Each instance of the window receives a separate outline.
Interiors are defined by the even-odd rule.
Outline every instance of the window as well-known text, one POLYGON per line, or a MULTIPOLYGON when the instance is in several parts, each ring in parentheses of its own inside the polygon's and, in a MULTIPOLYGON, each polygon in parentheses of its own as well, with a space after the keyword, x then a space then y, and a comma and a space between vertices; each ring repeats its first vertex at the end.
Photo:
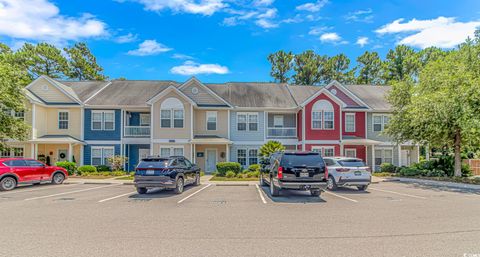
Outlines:
POLYGON ((243 166, 247 166, 247 150, 245 149, 238 149, 237 152, 237 159, 238 163, 239 163, 243 166))
POLYGON ((25 160, 26 164, 31 167, 43 167, 46 166, 42 163, 38 161, 34 160, 25 160))
POLYGON ((356 158, 356 149, 345 149, 345 156, 347 157, 356 158))
POLYGON ((207 111, 206 114, 207 130, 217 130, 217 112, 215 111, 207 111))
POLYGON ((312 152, 316 152, 320 153, 323 157, 333 157, 335 154, 335 148, 332 146, 312 146, 311 150, 312 152))
POLYGON ((150 126, 150 123, 151 119, 150 114, 146 113, 141 113, 140 116, 140 126, 150 126))
POLYGON ((21 120, 24 120, 24 111, 13 111, 14 113, 14 117, 21 120))
POLYGON ((182 102, 176 98, 169 98, 162 102, 161 106, 160 123, 161 128, 184 128, 184 107, 182 102))
POLYGON ((170 155, 170 148, 160 148, 160 157, 169 157, 170 155))
POLYGON ((274 127, 283 127, 284 125, 284 116, 282 115, 274 115, 273 124, 274 127))
POLYGON ((0 158, 20 157, 22 157, 24 156, 24 148, 22 147, 15 147, 11 148, 6 148, 2 151, 0 153, 0 158))
POLYGON ((69 112, 67 111, 59 111, 58 114, 58 129, 68 129, 69 121, 69 112))
POLYGON ((393 164, 393 149, 375 149, 375 164, 376 166, 380 166, 383 163, 388 163, 393 164))
POLYGON ((95 166, 102 165, 110 165, 109 161, 108 163, 108 158, 113 156, 114 154, 114 147, 92 147, 91 150, 91 165, 95 166))
POLYGON ((313 129, 317 129, 330 130, 334 129, 334 110, 333 106, 329 101, 325 100, 319 100, 313 105, 312 110, 312 122, 311 126, 313 129))
POLYGON ((4 163, 4 164, 10 167, 26 167, 27 165, 25 161, 23 160, 13 160, 5 162, 4 163))
POLYGON ((256 164, 258 163, 258 150, 256 149, 249 149, 248 155, 249 159, 249 165, 256 164))
POLYGON ((176 156, 182 156, 184 155, 183 150, 183 148, 173 148, 173 155, 176 156))
POLYGON ((166 147, 160 147, 160 157, 178 156, 183 156, 184 154, 183 149, 184 151, 183 147, 170 147, 164 146, 166 147))
POLYGON ((345 116, 345 132, 355 132, 355 113, 346 113, 345 116))
POLYGON ((240 131, 258 131, 258 113, 238 113, 237 116, 237 130, 240 131))
POLYGON ((103 130, 110 131, 115 130, 115 111, 111 110, 96 110, 92 111, 92 130, 103 130))
POLYGON ((373 115, 373 129, 375 132, 379 132, 384 130, 388 125, 388 124, 390 117, 389 115, 373 115))

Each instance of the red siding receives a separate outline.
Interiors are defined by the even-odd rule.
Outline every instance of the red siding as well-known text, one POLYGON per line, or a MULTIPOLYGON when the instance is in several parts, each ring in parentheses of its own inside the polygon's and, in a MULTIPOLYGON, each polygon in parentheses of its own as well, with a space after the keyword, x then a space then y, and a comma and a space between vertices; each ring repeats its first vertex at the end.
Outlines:
POLYGON ((356 157, 362 159, 365 163, 366 161, 366 146, 360 145, 345 145, 344 148, 344 152, 346 148, 347 149, 356 149, 356 157))
POLYGON ((330 147, 334 147, 335 156, 340 156, 340 145, 336 144, 306 144, 306 151, 311 151, 313 146, 330 147))
POLYGON ((330 93, 334 88, 337 91, 335 95, 337 97, 342 101, 348 106, 354 107, 358 107, 361 106, 350 97, 346 94, 339 88, 335 86, 333 86, 329 88, 330 93))
POLYGON ((340 140, 340 106, 326 95, 322 93, 316 98, 306 105, 305 110, 306 110, 305 121, 305 127, 306 140, 340 140), (311 113, 313 105, 319 100, 325 100, 330 101, 334 108, 334 130, 328 130, 312 129, 311 119, 312 117, 311 113))
POLYGON ((345 136, 354 136, 362 138, 366 138, 366 132, 365 117, 366 113, 364 112, 359 112, 345 111, 343 112, 342 113, 342 120, 343 124, 342 128, 344 137, 345 136), (355 113, 355 132, 345 132, 345 123, 346 125, 345 113, 355 113))

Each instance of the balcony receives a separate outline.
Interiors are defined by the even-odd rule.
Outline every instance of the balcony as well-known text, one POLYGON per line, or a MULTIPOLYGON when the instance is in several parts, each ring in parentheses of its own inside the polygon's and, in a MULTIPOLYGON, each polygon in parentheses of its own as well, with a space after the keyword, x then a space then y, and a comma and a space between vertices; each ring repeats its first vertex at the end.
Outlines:
POLYGON ((124 137, 150 137, 150 126, 125 126, 124 129, 124 137))
POLYGON ((294 127, 271 127, 267 128, 267 137, 270 138, 295 138, 297 135, 297 129, 294 127))

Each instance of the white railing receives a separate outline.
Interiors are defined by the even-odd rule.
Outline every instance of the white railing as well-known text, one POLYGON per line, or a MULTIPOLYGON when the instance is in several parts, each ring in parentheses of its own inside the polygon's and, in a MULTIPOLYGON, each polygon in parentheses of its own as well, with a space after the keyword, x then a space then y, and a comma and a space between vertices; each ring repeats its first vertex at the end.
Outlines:
POLYGON ((127 137, 149 137, 150 135, 150 126, 125 126, 124 131, 124 136, 127 137))
POLYGON ((267 137, 273 137, 277 138, 288 137, 296 137, 297 135, 297 131, 295 127, 278 127, 274 128, 267 128, 268 132, 267 133, 267 137))

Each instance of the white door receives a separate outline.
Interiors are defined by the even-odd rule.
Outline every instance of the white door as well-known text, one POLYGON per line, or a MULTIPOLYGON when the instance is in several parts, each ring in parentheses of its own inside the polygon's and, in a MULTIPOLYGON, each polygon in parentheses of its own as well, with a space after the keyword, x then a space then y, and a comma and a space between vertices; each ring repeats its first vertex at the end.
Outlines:
POLYGON ((409 166, 411 161, 410 160, 410 150, 401 150, 401 160, 400 164, 402 164, 399 166, 409 166))
POLYGON ((205 166, 206 172, 212 172, 216 171, 217 155, 217 151, 214 149, 207 149, 206 152, 206 162, 205 166))
POLYGON ((57 161, 59 162, 63 161, 67 161, 68 159, 68 150, 64 149, 59 149, 58 152, 57 161))
POLYGON ((139 151, 138 155, 139 157, 138 161, 142 160, 143 159, 148 157, 150 153, 150 150, 148 149, 140 149, 137 151, 139 151))

